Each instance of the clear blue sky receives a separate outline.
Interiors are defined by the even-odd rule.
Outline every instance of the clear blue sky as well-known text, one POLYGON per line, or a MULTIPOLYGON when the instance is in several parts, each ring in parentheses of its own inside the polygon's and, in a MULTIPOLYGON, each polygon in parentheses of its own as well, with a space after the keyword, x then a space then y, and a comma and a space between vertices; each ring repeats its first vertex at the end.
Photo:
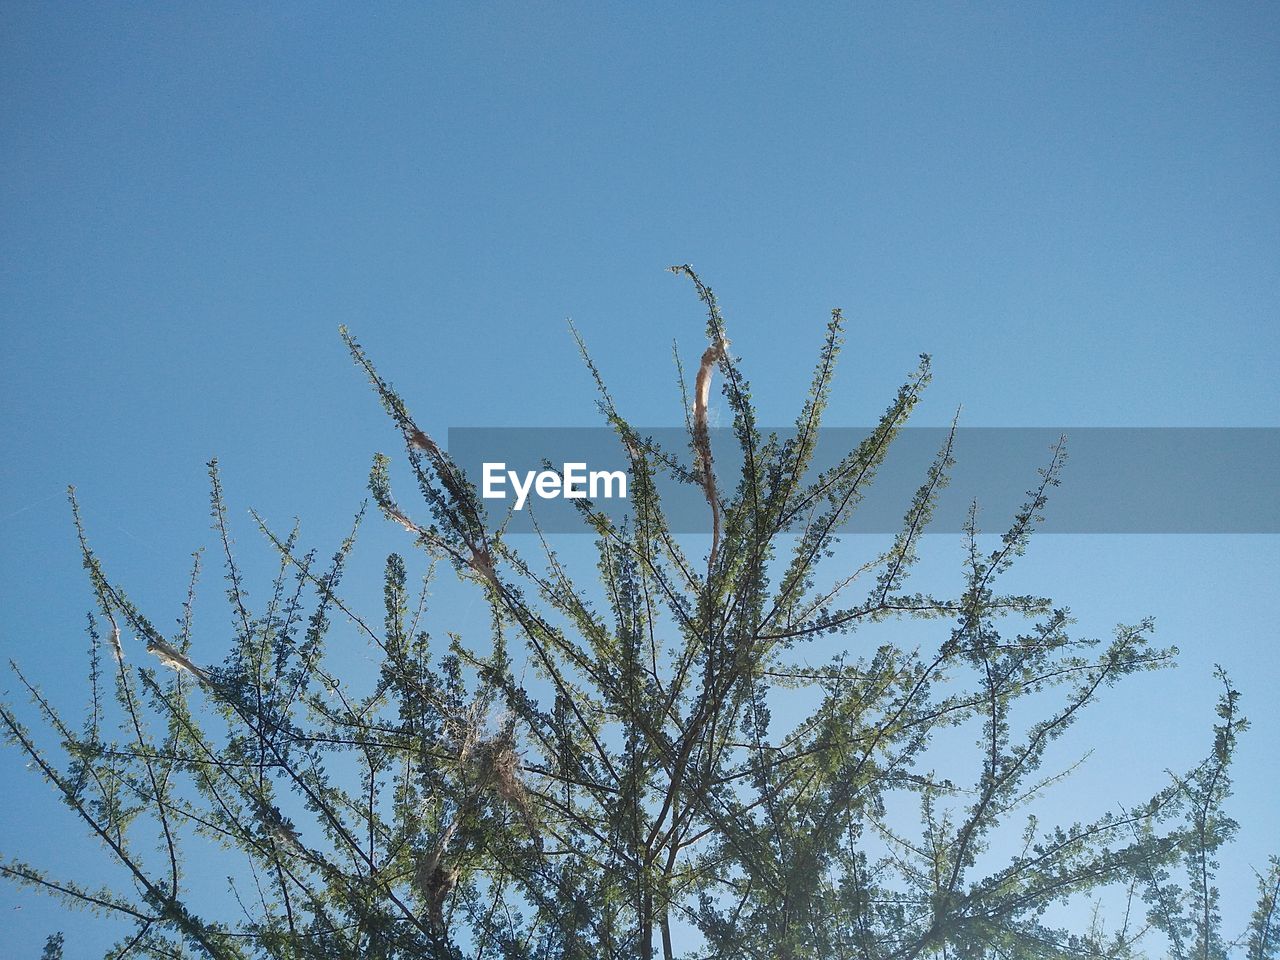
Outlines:
MULTIPOLYGON (((565 330, 572 316, 635 421, 678 424, 669 343, 696 355, 702 320, 688 288, 661 268, 692 261, 720 294, 767 423, 785 421, 800 396, 828 309, 839 304, 854 319, 830 422, 865 424, 922 350, 934 354, 938 378, 919 422, 944 423, 962 402, 966 425, 1280 426, 1276 381, 1280 259, 1280 8, 1273 4, 718 4, 254 5, 7 3, 0 5, 0 307, 5 341, 0 419, 0 645, 73 705, 83 657, 84 588, 61 490, 77 483, 97 546, 160 624, 178 613, 189 550, 206 541, 205 459, 220 456, 233 507, 304 520, 315 542, 329 544, 361 497, 371 454, 395 441, 335 334, 347 322, 433 430, 466 425, 596 424, 590 387, 565 330)), ((1280 733, 1274 605, 1280 562, 1276 537, 1046 537, 1023 563, 1025 580, 1069 602, 1090 632, 1152 613, 1185 659, 1177 673, 1145 678, 1094 734, 1102 786, 1134 770, 1133 797, 1206 750, 1215 660, 1236 675, 1255 723, 1237 772, 1243 853, 1225 859, 1236 895, 1252 886, 1246 867, 1280 845, 1273 805, 1280 733), (1117 727, 1142 746, 1127 756, 1117 727)), ((10 753, 0 757, 0 851, 36 856, 33 829, 46 834, 51 860, 93 876, 97 855, 10 753)), ((51 929, 79 930, 87 921, 0 886, 0 925, 29 956, 51 929)), ((206 589, 210 649, 222 622, 213 575, 206 589)), ((951 561, 954 538, 931 540, 951 561)), ((242 549, 260 549, 246 522, 242 549)))

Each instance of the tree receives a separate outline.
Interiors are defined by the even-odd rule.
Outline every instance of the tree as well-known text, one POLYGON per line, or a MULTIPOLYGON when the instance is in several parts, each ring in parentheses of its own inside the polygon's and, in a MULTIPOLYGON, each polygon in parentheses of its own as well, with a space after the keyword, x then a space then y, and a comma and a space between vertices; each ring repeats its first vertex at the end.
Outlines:
POLYGON ((64 941, 63 933, 59 932, 49 935, 46 939, 45 945, 41 956, 41 960, 62 960, 64 941))
POLYGON ((476 490, 344 329, 346 343, 402 437, 424 512, 418 517, 393 496, 390 459, 375 457, 369 488, 381 515, 402 527, 429 572, 415 591, 404 556, 387 557, 380 625, 345 601, 341 589, 355 529, 326 564, 254 515, 281 562, 264 609, 250 609, 215 462, 210 464, 212 504, 235 631, 221 665, 198 665, 190 644, 197 562, 182 624, 166 637, 128 597, 89 544, 78 506, 74 516, 93 596, 88 718, 73 726, 15 665, 41 720, 61 741, 59 762, 7 705, 0 712, 7 734, 124 870, 131 886, 95 891, 14 860, 0 867, 8 877, 136 925, 111 955, 313 958, 674 958, 1132 957, 1150 943, 1176 957, 1276 957, 1277 862, 1270 863, 1250 931, 1233 941, 1220 931, 1215 854, 1236 827, 1224 812, 1233 749, 1245 722, 1226 674, 1210 754, 1194 769, 1125 808, 1042 829, 1034 801, 1064 775, 1040 772, 1048 749, 1104 691, 1129 675, 1167 665, 1174 653, 1150 645, 1151 622, 1119 627, 1110 643, 1072 636, 1069 612, 1042 598, 1000 592, 1001 577, 1025 548, 1064 463, 1060 444, 993 553, 980 550, 976 513, 970 513, 963 592, 945 598, 907 586, 923 532, 953 459, 951 438, 936 455, 889 549, 828 579, 832 549, 930 378, 928 357, 908 376, 869 436, 829 470, 810 469, 844 327, 834 311, 792 436, 763 435, 713 293, 683 265, 707 312, 707 338, 689 407, 690 461, 638 434, 621 414, 583 346, 603 414, 630 459, 630 519, 620 524, 579 500, 582 522, 594 533, 599 563, 590 588, 575 581, 544 539, 536 561, 492 523, 476 490), (425 631, 426 584, 437 565, 448 566, 486 602, 491 630, 480 645, 449 632, 443 644, 425 631), (244 917, 214 913, 187 885, 183 854, 210 840, 242 855, 243 874, 231 880, 244 917), (697 486, 713 527, 705 556, 693 556, 666 523, 658 477, 697 486), (357 690, 328 667, 325 645, 336 618, 371 646, 381 667, 370 689, 357 690), (1048 907, 1109 888, 1124 905, 1119 926, 1063 930, 1045 919, 1048 907), (714 468, 707 406, 718 373, 742 461, 731 486, 714 468), (927 748, 950 729, 973 731, 979 758, 966 783, 933 775, 927 748), (884 638, 845 650, 817 669, 801 655, 814 638, 877 628, 884 638), (937 624, 933 645, 913 648, 880 625, 917 617, 937 624), (777 695, 800 690, 810 708, 797 723, 774 721, 777 695), (166 672, 125 659, 124 635, 136 634, 166 672), (1021 832, 1010 853, 997 840, 1010 829, 1021 832))

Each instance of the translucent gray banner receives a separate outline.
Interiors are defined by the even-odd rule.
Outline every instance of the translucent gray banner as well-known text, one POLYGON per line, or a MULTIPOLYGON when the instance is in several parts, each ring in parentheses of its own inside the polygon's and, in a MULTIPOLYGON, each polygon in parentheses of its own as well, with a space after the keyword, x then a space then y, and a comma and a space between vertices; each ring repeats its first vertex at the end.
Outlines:
MULTIPOLYGON (((1052 489, 1041 530, 1048 533, 1278 533, 1280 524, 1276 477, 1280 476, 1280 428, 959 428, 955 437, 950 485, 941 492, 929 532, 960 533, 972 501, 978 501, 982 529, 999 532, 1040 479, 1037 470, 1050 462, 1053 445, 1065 435, 1067 455, 1061 486, 1052 489)), ((549 464, 558 475, 570 463, 571 492, 591 493, 591 473, 597 473, 593 506, 619 521, 629 515, 631 486, 627 475, 627 499, 619 497, 617 478, 605 474, 628 470, 628 460, 617 436, 608 428, 485 428, 452 428, 448 432, 448 452, 483 493, 487 467, 491 497, 484 500, 493 524, 508 519, 508 532, 533 532, 533 519, 545 533, 589 532, 560 478, 535 476, 549 464), (522 487, 526 496, 520 510, 514 510, 522 487)), ((948 437, 948 429, 918 427, 901 430, 858 509, 841 532, 880 534, 897 532, 929 465, 948 437)), ((660 473, 657 483, 674 532, 710 533, 709 511, 701 488, 660 473)), ((809 479, 833 465, 871 433, 871 428, 831 428, 822 430, 809 479)), ((740 453, 731 429, 710 431, 720 488, 727 497, 736 489, 740 453)), ((679 427, 637 430, 688 467, 692 462, 688 433, 679 427)), ((784 441, 794 430, 775 431, 784 441)))

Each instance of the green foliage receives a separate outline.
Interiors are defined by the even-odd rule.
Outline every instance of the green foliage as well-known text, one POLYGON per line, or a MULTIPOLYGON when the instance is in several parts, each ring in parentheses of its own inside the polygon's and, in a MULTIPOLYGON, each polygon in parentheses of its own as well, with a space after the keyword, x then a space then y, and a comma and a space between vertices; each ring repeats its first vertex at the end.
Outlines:
POLYGON ((375 457, 369 487, 379 512, 405 530, 425 572, 416 584, 407 558, 385 560, 381 623, 343 599, 343 579, 364 511, 326 564, 254 515, 280 561, 262 607, 251 609, 215 464, 210 464, 212 514, 230 609, 228 656, 216 667, 192 663, 192 599, 202 559, 196 555, 184 618, 164 636, 108 575, 75 516, 96 608, 89 620, 89 711, 77 728, 13 666, 64 757, 58 762, 7 705, 0 708, 7 734, 118 864, 130 882, 95 891, 14 860, 0 867, 8 877, 134 925, 110 956, 325 958, 673 958, 1131 957, 1150 943, 1176 957, 1278 956, 1275 914, 1280 862, 1271 861, 1249 932, 1235 941, 1221 933, 1215 855, 1236 827, 1225 814, 1231 758, 1244 721, 1226 675, 1210 756, 1148 797, 1059 826, 1041 826, 1033 803, 1071 771, 1044 772, 1050 748, 1106 690, 1130 675, 1168 665, 1174 652, 1151 646, 1151 622, 1119 627, 1109 642, 1073 635, 1070 613, 1045 599, 1002 592, 1001 579, 1026 546, 1065 462, 1060 445, 994 550, 985 554, 971 513, 960 594, 940 597, 909 587, 923 533, 953 460, 951 438, 937 453, 889 546, 856 568, 827 573, 841 525, 854 513, 931 377, 927 356, 907 377, 870 435, 825 472, 811 469, 845 323, 833 312, 793 436, 763 435, 714 295, 684 266, 708 312, 708 340, 688 415, 691 461, 636 434, 582 347, 604 414, 630 459, 631 517, 621 525, 580 501, 583 523, 597 535, 590 583, 577 582, 544 540, 532 558, 488 518, 478 493, 344 329, 343 335, 405 443, 407 469, 423 502, 417 518, 394 497, 391 459, 375 457), (433 638, 425 628, 428 583, 442 560, 488 606, 488 636, 433 638), (661 475, 702 489, 714 530, 705 559, 692 557, 666 521, 657 480, 661 475), (1066 931, 1048 922, 1046 910, 1108 889, 1145 906, 1147 923, 1066 931), (200 901, 183 860, 212 843, 241 857, 232 885, 238 913, 200 901), (816 665, 814 640, 911 617, 936 622, 936 642, 915 647, 884 633, 816 665), (742 462, 732 479, 715 470, 704 402, 718 372, 742 462), (366 643, 378 666, 367 684, 344 679, 326 648, 335 620, 366 643), (936 776, 930 748, 954 731, 972 733, 978 760, 963 781, 936 776), (135 635, 172 675, 125 659, 124 634, 135 635), (796 723, 774 720, 781 700, 805 705, 796 723))

